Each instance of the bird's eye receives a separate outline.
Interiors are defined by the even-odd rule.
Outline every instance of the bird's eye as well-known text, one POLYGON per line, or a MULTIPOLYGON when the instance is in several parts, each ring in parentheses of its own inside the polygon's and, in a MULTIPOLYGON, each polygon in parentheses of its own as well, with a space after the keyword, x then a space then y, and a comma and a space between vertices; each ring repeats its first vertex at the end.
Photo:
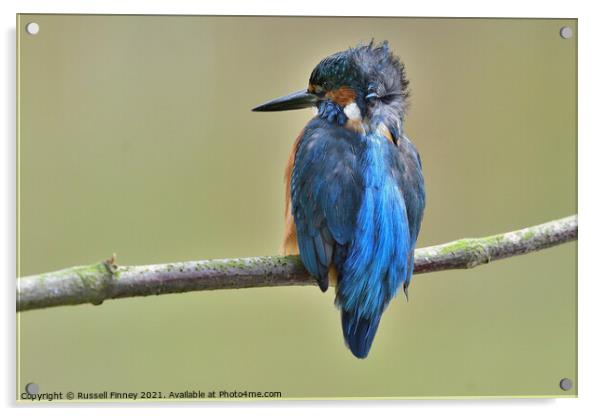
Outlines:
POLYGON ((318 85, 316 85, 314 89, 314 92, 319 95, 323 94, 324 92, 324 88, 322 86, 318 85))

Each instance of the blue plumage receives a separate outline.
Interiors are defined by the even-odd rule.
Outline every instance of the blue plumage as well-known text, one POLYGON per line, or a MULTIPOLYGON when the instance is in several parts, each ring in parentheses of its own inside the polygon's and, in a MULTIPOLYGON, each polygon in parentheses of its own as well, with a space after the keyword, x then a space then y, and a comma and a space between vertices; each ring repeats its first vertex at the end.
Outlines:
POLYGON ((372 43, 326 57, 312 72, 309 89, 267 103, 255 110, 270 111, 316 106, 318 113, 306 126, 295 147, 290 185, 290 207, 294 222, 299 251, 303 264, 316 279, 322 291, 326 291, 329 284, 329 267, 338 272, 335 303, 341 312, 342 328, 345 342, 356 357, 365 358, 368 354, 385 308, 401 287, 406 291, 413 271, 414 250, 424 209, 425 196, 420 157, 412 144, 403 134, 403 123, 408 84, 403 66, 390 52, 386 42, 376 47, 372 43))
POLYGON ((332 263, 333 253, 341 246, 346 246, 353 236, 355 219, 361 198, 361 185, 360 164, 355 150, 365 146, 360 136, 317 116, 307 125, 297 148, 291 182, 291 190, 292 210, 297 230, 297 240, 302 261, 310 273, 317 278, 321 289, 325 291, 328 287, 328 266, 332 263))
POLYGON ((408 278, 407 259, 411 246, 406 209, 399 185, 390 173, 393 167, 391 155, 398 151, 384 136, 370 135, 363 138, 367 143, 361 162, 364 179, 364 192, 362 202, 357 216, 355 232, 347 256, 340 274, 336 301, 342 312, 342 322, 344 335, 347 343, 356 356, 363 358, 367 356, 384 309, 400 287, 408 278))
POLYGON ((323 255, 325 246, 328 252, 344 252, 345 256, 335 265, 339 273, 336 302, 342 313, 343 332, 347 343, 356 356, 363 358, 367 355, 384 309, 403 283, 407 282, 411 273, 408 260, 414 245, 409 228, 408 217, 400 183, 390 172, 400 166, 398 148, 384 137, 376 134, 365 136, 349 131, 343 131, 317 117, 309 123, 297 149, 292 179, 292 207, 296 224, 301 258, 311 274, 317 277, 323 290, 328 287, 327 267, 332 260, 323 255), (331 244, 322 235, 333 238, 335 244, 331 244))

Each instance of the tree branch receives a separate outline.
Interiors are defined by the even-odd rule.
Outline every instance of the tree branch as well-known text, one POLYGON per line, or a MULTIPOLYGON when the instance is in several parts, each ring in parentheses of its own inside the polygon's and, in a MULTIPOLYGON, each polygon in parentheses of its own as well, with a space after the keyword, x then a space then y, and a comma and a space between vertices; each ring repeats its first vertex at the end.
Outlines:
MULTIPOLYGON (((206 290, 263 287, 315 285, 315 280, 309 276, 297 256, 272 256, 249 258, 194 261, 142 266, 117 266, 113 258, 100 263, 86 266, 78 266, 58 271, 25 277, 17 279, 17 312, 56 306, 90 303, 98 305, 107 299, 111 299, 206 290)), ((463 239, 440 245, 415 250, 414 274, 453 269, 467 269, 496 260, 540 250, 577 239, 577 215, 515 231, 488 237, 463 239)))

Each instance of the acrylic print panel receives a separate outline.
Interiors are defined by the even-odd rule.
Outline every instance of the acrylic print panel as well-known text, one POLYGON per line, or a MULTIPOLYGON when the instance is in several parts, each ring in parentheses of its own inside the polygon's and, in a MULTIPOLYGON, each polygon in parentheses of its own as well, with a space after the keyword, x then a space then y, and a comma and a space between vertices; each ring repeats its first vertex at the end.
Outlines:
MULTIPOLYGON (((19 271, 21 291, 31 275, 99 262, 116 253, 116 265, 145 265, 218 258, 230 259, 278 255, 285 227, 283 174, 295 139, 314 115, 309 109, 272 113, 250 111, 270 99, 308 87, 311 71, 324 57, 362 43, 388 41, 390 50, 404 63, 410 91, 403 129, 421 155, 427 203, 416 247, 436 245, 469 237, 483 237, 528 227, 576 214, 576 80, 577 20, 565 19, 477 19, 61 15, 19 15, 17 25, 18 41, 19 271), (27 33, 28 23, 37 23, 37 34, 27 33), (570 27, 571 37, 561 36, 562 27, 570 27)), ((409 288, 409 302, 400 291, 385 311, 367 359, 357 359, 345 345, 333 284, 325 294, 314 285, 203 291, 108 300, 101 304, 64 305, 18 312, 18 401, 29 401, 25 392, 62 393, 62 400, 87 400, 198 399, 198 394, 231 399, 506 397, 572 397, 577 395, 576 348, 576 241, 468 269, 415 274, 409 288), (560 380, 570 379, 570 389, 561 389, 560 380)), ((340 140, 368 140, 347 128, 349 120, 369 129, 368 106, 398 100, 399 94, 371 96, 361 81, 345 92, 336 71, 321 71, 322 100, 335 100, 329 111, 341 115, 344 127, 324 119, 320 125, 340 140)), ((107 294, 88 268, 67 271, 96 300, 107 294)), ((390 121, 371 141, 390 152, 399 136, 390 121)), ((370 165, 377 190, 389 185, 382 157, 370 165)), ((395 237, 411 241, 398 216, 390 215, 395 237)), ((53 280, 47 276, 37 279, 44 296, 53 296, 53 280)), ((351 196, 366 178, 359 185, 342 180, 341 193, 351 196)), ((315 163, 332 163, 333 152, 322 152, 315 163)), ((245 265, 235 261, 224 266, 228 271, 245 265)), ((443 255, 467 248, 458 243, 443 255)), ((391 205, 382 215, 401 210, 391 205)), ((301 264, 286 258, 283 265, 301 264)), ((113 283, 124 277, 120 268, 113 283)))

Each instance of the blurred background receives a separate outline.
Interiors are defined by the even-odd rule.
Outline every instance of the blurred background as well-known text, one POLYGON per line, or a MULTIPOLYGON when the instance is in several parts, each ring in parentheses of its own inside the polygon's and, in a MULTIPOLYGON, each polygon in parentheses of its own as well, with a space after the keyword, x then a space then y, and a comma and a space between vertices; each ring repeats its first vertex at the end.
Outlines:
MULTIPOLYGON (((269 99, 306 87, 311 69, 325 56, 361 42, 387 40, 406 66, 412 95, 405 129, 422 155, 428 201, 418 247, 523 228, 576 213, 576 20, 146 16, 22 15, 18 18, 19 108, 19 274, 23 276, 102 260, 117 252, 118 264, 144 264, 199 259, 271 255, 278 253, 283 230, 283 171, 292 143, 312 111, 254 114, 249 109, 269 99), (29 36, 23 28, 30 22, 39 23, 39 34, 29 36), (573 38, 560 38, 561 26, 572 26, 573 38)), ((316 287, 272 288, 190 293, 104 302, 102 306, 86 305, 25 312, 18 315, 18 392, 30 381, 39 384, 41 392, 224 390, 281 391, 284 398, 329 397, 554 396, 577 394, 557 387, 561 377, 576 380, 576 242, 464 271, 451 271, 415 276, 407 303, 400 295, 386 311, 369 358, 357 361, 344 345, 332 289, 323 295, 316 287)))

